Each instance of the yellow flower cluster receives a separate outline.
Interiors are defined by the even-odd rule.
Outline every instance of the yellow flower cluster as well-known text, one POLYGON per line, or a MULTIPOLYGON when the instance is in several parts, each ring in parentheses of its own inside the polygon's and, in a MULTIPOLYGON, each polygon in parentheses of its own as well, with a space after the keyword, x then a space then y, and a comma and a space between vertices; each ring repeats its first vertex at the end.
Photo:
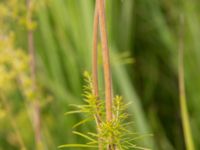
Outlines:
POLYGON ((0 1, 0 26, 1 30, 0 33, 0 92, 3 92, 3 94, 9 94, 10 91, 15 89, 18 85, 20 87, 21 91, 27 100, 35 100, 38 95, 38 93, 36 97, 36 89, 37 89, 34 84, 35 81, 32 81, 30 73, 29 66, 30 62, 29 55, 27 54, 21 49, 15 47, 15 33, 10 31, 13 31, 13 22, 15 25, 23 26, 27 28, 27 30, 33 30, 36 28, 36 24, 31 18, 36 5, 36 1, 30 1, 29 9, 28 10, 24 0, 2 0, 4 1, 0 1))
POLYGON ((37 85, 34 85, 34 81, 32 81, 29 68, 29 61, 30 61, 29 57, 24 51, 20 49, 16 49, 14 46, 14 35, 15 34, 11 33, 7 35, 8 36, 0 34, 0 92, 3 92, 3 94, 7 94, 12 90, 14 90, 19 84, 21 91, 27 100, 33 100, 38 99, 39 95, 40 92, 36 91, 37 89, 38 91, 38 87, 34 87, 37 85))
POLYGON ((20 20, 21 17, 24 17, 23 13, 24 15, 26 10, 25 7, 26 6, 22 4, 24 3, 19 3, 19 0, 4 0, 0 2, 0 24, 1 28, 4 27, 2 28, 6 28, 10 25, 9 24, 5 24, 5 22, 12 21, 10 20, 17 22, 15 21, 20 20))
POLYGON ((33 12, 35 11, 36 7, 36 2, 34 1, 30 1, 30 7, 28 10, 25 1, 17 0, 2 0, 4 1, 0 2, 0 25, 1 29, 3 28, 4 30, 8 28, 9 28, 10 25, 12 25, 12 23, 10 24, 5 24, 5 22, 10 21, 14 22, 16 26, 16 24, 24 26, 27 30, 32 30, 36 29, 37 25, 38 24, 34 21, 35 20, 29 19, 33 17, 33 12))
POLYGON ((40 99, 39 97, 40 95, 39 96, 40 92, 38 91, 38 87, 34 87, 37 85, 34 85, 34 81, 29 77, 31 76, 28 76, 28 75, 24 73, 25 74, 20 74, 20 78, 21 86, 22 91, 26 99, 27 100, 32 101, 40 99))
POLYGON ((14 46, 14 34, 12 33, 10 33, 7 35, 0 34, 0 74, 0 90, 4 91, 5 92, 9 90, 14 87, 15 87, 17 81, 20 74, 27 72, 28 68, 28 64, 29 60, 28 56, 20 49, 15 49, 14 46))

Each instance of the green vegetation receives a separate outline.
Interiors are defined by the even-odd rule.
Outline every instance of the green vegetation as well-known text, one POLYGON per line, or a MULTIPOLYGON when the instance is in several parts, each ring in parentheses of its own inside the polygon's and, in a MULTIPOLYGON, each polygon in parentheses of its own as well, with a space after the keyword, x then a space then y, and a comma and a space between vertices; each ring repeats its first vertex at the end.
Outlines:
MULTIPOLYGON (((24 0, 0 0, 0 7, 0 133, 0 150, 14 150, 23 149, 30 150, 41 149, 56 150, 61 145, 66 144, 70 147, 62 149, 72 150, 90 149, 97 149, 98 137, 108 138, 106 130, 110 124, 104 124, 102 133, 96 132, 95 123, 90 121, 86 123, 80 121, 85 119, 85 113, 78 113, 71 115, 62 115, 71 111, 71 105, 84 106, 82 86, 84 82, 82 75, 85 69, 92 73, 92 63, 93 25, 95 9, 95 1, 89 0, 43 0, 39 1, 33 0, 29 4, 24 0), (34 46, 34 57, 31 53, 31 42, 34 46), (78 145, 69 145, 74 143, 78 145), (75 130, 71 127, 75 126, 75 130)), ((134 122, 128 125, 128 131, 135 133, 132 144, 156 150, 186 150, 200 149, 200 108, 199 104, 200 98, 200 68, 200 28, 199 4, 198 0, 189 1, 177 0, 165 0, 161 1, 155 0, 114 0, 106 2, 106 15, 111 67, 113 95, 120 94, 123 98, 125 104, 130 102, 124 113, 131 115, 123 123, 134 122), (184 23, 180 23, 180 14, 184 19, 184 23)), ((98 58, 99 97, 104 99, 104 86, 103 63, 101 51, 104 47, 98 42, 99 53, 98 58)), ((119 136, 125 136, 124 133, 115 136, 117 141, 119 136)), ((104 143, 103 145, 112 145, 112 143, 104 143)), ((121 101, 121 96, 115 98, 121 101)))
POLYGON ((84 87, 84 95, 83 93, 85 104, 81 105, 72 105, 77 109, 66 113, 66 115, 73 114, 81 114, 86 116, 85 118, 74 125, 73 128, 76 128, 81 125, 88 125, 85 123, 90 122, 92 122, 96 124, 98 132, 94 132, 88 131, 86 133, 82 133, 75 131, 73 131, 73 133, 82 137, 88 140, 89 141, 85 144, 67 144, 59 146, 59 148, 70 148, 68 147, 75 148, 84 148, 99 147, 99 150, 101 150, 106 149, 107 145, 112 145, 111 150, 118 149, 118 150, 133 149, 133 148, 138 149, 144 149, 148 150, 149 149, 138 146, 134 143, 134 141, 143 137, 144 137, 144 135, 142 136, 137 133, 134 132, 129 130, 129 126, 133 124, 127 120, 129 115, 125 112, 128 106, 126 103, 125 105, 121 96, 118 96, 114 97, 113 101, 113 105, 112 109, 113 113, 113 119, 109 121, 106 120, 105 105, 105 100, 99 99, 92 93, 93 89, 92 80, 90 76, 86 71, 85 74, 85 78, 86 84, 84 87), (100 119, 95 115, 93 114, 100 114, 100 119), (100 147, 97 145, 101 145, 100 147))

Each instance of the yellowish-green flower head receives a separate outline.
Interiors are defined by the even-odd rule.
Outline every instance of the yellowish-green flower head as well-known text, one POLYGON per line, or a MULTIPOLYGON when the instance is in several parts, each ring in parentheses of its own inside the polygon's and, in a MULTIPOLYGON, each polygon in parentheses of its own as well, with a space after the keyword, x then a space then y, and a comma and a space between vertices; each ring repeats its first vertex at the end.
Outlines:
POLYGON ((14 35, 12 32, 7 35, 3 34, 0 35, 0 76, 0 89, 4 91, 8 91, 9 90, 13 87, 15 87, 15 85, 20 75, 20 74, 24 73, 23 74, 27 72, 28 68, 29 57, 20 49, 16 49, 14 46, 14 35))
POLYGON ((21 91, 27 100, 32 100, 30 101, 37 99, 38 95, 38 91, 37 93, 36 90, 38 88, 33 88, 34 86, 34 82, 31 78, 29 67, 30 61, 29 55, 25 53, 22 49, 15 48, 14 44, 15 42, 14 34, 12 32, 7 35, 3 34, 0 35, 0 85, 0 91, 4 93, 4 94, 8 94, 11 90, 14 90, 17 86, 20 87, 21 91))
POLYGON ((15 29, 19 27, 26 28, 28 31, 36 29, 36 23, 33 18, 35 17, 33 16, 39 1, 32 0, 30 2, 28 6, 26 0, 1 0, 0 3, 0 59, 0 92, 4 94, 5 96, 10 94, 9 93, 14 90, 19 89, 27 100, 31 100, 39 99, 41 95, 35 82, 31 75, 30 67, 30 56, 23 50, 17 47, 16 48, 15 29))
POLYGON ((0 34, 0 75, 1 73, 0 80, 0 89, 6 91, 10 89, 14 84, 16 81, 18 76, 22 73, 27 72, 27 70, 28 66, 27 66, 29 59, 27 55, 20 49, 18 49, 14 48, 14 35, 12 32, 7 35, 5 34, 0 34))

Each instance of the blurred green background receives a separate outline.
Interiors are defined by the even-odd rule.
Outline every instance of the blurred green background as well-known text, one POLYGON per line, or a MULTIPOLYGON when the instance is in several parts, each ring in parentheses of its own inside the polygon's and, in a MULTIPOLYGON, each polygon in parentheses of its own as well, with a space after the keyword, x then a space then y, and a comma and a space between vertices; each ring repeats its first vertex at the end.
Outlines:
MULTIPOLYGON (((157 150, 182 150, 186 149, 182 129, 179 100, 178 81, 178 33, 180 26, 179 16, 184 14, 185 20, 185 34, 184 38, 185 52, 184 57, 187 104, 189 112, 193 138, 197 150, 200 149, 200 106, 200 41, 200 2, 196 0, 106 0, 107 24, 111 57, 114 93, 122 95, 127 102, 131 102, 129 112, 134 123, 131 128, 139 133, 144 134, 152 133, 153 136, 142 138, 137 141, 140 145, 157 150)), ((53 97, 49 100, 42 100, 42 139, 46 150, 56 150, 58 146, 67 143, 84 143, 83 139, 71 133, 73 125, 80 120, 83 116, 76 115, 64 116, 65 112, 70 110, 69 104, 82 104, 82 92, 83 78, 82 74, 84 70, 91 71, 91 59, 93 20, 95 0, 48 0, 39 7, 35 13, 35 19, 38 25, 34 34, 37 59, 37 76, 39 81, 44 88, 44 92, 53 97)), ((34 136, 31 122, 26 109, 26 102, 19 96, 15 95, 9 103, 12 107, 12 113, 18 128, 28 150, 34 150, 34 136)), ((19 149, 15 140, 15 136, 9 119, 1 111, 0 118, 0 150, 15 150, 19 149)), ((17 30, 17 41, 20 46, 27 50, 26 43, 27 39, 25 30, 22 27, 17 30)), ((94 129, 93 124, 86 126, 82 126, 77 129, 80 131, 89 131, 94 129)), ((99 64, 101 83, 101 91, 103 91, 102 68, 101 59, 99 64)), ((5 1, 0 1, 3 5, 5 1)), ((66 148, 71 150, 74 148, 66 148)))

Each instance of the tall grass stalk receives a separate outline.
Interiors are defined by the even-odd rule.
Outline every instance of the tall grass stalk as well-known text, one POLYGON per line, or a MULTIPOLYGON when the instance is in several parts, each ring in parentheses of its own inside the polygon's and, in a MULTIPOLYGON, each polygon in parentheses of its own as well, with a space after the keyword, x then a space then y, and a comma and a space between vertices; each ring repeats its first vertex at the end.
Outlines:
MULTIPOLYGON (((92 76, 93 92, 92 90, 94 96, 96 96, 98 101, 97 102, 97 109, 99 109, 100 104, 99 101, 99 97, 98 80, 98 31, 99 23, 98 6, 96 2, 94 15, 93 32, 93 41, 92 58, 92 76)), ((101 118, 100 114, 96 114, 97 122, 97 132, 100 132, 99 129, 101 122, 101 118)), ((100 138, 98 139, 99 143, 98 144, 99 150, 103 150, 103 148, 102 143, 100 138)), ((96 111, 98 112, 100 111, 96 111)))
POLYGON ((96 4, 95 8, 94 17, 93 32, 93 42, 92 57, 92 73, 93 87, 93 91, 94 95, 98 96, 99 95, 98 90, 98 30, 99 20, 98 9, 98 5, 96 4))
MULTIPOLYGON (((103 64, 104 72, 105 88, 105 92, 106 110, 106 119, 108 122, 112 121, 112 90, 111 79, 110 62, 109 50, 108 43, 107 33, 106 24, 105 8, 105 4, 104 0, 97 0, 98 6, 99 15, 100 29, 101 36, 102 48, 103 64)), ((114 145, 108 145, 108 150, 113 150, 114 148, 115 150, 114 145)), ((110 140, 112 140, 111 138, 110 140)))
POLYGON ((107 121, 111 121, 112 119, 112 92, 111 79, 110 64, 110 60, 108 44, 107 32, 106 25, 105 7, 104 0, 97 0, 98 4, 99 13, 100 29, 101 37, 102 47, 103 65, 104 70, 105 86, 105 90, 106 108, 106 117, 107 121))
POLYGON ((178 65, 179 71, 179 94, 181 111, 182 121, 184 135, 185 143, 186 141, 186 146, 187 150, 195 150, 194 145, 191 130, 190 124, 188 111, 187 107, 186 96, 185 89, 184 72, 184 40, 183 42, 184 36, 184 16, 180 16, 180 25, 179 42, 179 61, 178 65))
MULTIPOLYGON (((30 68, 31 78, 33 83, 32 85, 33 91, 37 92, 36 91, 36 64, 35 51, 34 40, 33 29, 29 29, 28 27, 28 49, 30 57, 30 68)), ((39 104, 38 99, 36 99, 32 102, 33 112, 33 120, 34 128, 35 140, 37 148, 39 148, 41 144, 41 125, 40 120, 41 122, 40 115, 40 108, 39 104)), ((27 21, 28 23, 32 23, 32 15, 31 4, 31 0, 28 0, 26 1, 27 5, 27 21)))

